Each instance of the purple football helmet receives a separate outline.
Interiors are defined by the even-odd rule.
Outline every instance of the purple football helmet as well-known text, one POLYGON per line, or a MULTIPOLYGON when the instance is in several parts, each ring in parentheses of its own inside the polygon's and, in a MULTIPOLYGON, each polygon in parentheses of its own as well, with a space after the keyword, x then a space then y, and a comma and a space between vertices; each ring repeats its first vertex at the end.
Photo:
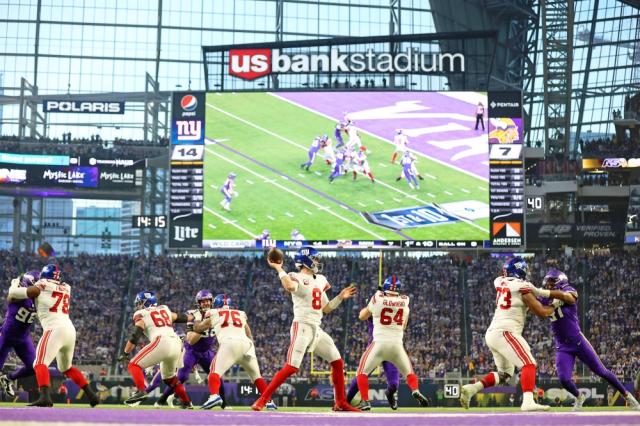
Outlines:
POLYGON ((568 277, 561 271, 555 268, 549 270, 545 276, 543 280, 543 287, 550 290, 553 289, 560 289, 569 284, 568 277))
POLYGON ((199 308, 202 309, 210 309, 212 305, 213 301, 213 294, 209 291, 205 289, 201 289, 196 295, 196 302, 199 308), (210 302, 204 306, 203 307, 203 302, 205 302, 208 301, 210 302))
POLYGON ((21 287, 27 287, 32 286, 38 281, 40 274, 40 272, 36 270, 32 270, 27 272, 21 276, 20 283, 21 287))

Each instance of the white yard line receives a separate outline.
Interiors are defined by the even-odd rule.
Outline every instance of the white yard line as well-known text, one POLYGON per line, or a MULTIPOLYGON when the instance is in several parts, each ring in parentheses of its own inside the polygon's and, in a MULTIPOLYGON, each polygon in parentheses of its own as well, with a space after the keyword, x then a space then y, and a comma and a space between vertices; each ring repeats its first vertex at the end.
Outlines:
POLYGON ((275 221, 275 217, 271 216, 272 215, 267 215, 267 218, 273 221, 274 219, 275 221))
POLYGON ((248 179, 246 179, 246 182, 251 185, 255 184, 254 183, 252 180, 248 179))
POLYGON ((306 209, 305 208, 304 212, 309 215, 312 215, 313 213, 306 209))
POLYGON ((464 188, 460 188, 461 191, 468 194, 471 192, 469 191, 468 190, 464 188))
POLYGON ((377 200, 373 200, 380 205, 384 205, 384 202, 381 201, 376 199, 377 200))
POLYGON ((445 190, 444 193, 450 196, 454 195, 450 192, 445 190))
POLYGON ((292 218, 295 216, 291 214, 292 213, 286 212, 285 211, 285 215, 292 218))
POLYGON ((366 207, 366 204, 363 203, 359 201, 356 203, 362 207, 366 207))
MULTIPOLYGON (((261 179, 266 180, 266 177, 216 152, 208 148, 205 148, 209 153, 230 163, 261 179)), ((385 238, 354 222, 326 208, 328 213, 345 222, 367 233, 377 239, 384 240, 385 238)), ((272 184, 291 194, 316 207, 320 208, 324 207, 318 203, 276 182, 272 184)), ((251 234, 253 238, 254 234, 251 234)))
POLYGON ((216 226, 212 224, 208 224, 209 227, 213 229, 217 229, 217 228, 216 226))
POLYGON ((229 224, 235 227, 246 234, 253 238, 256 234, 251 232, 245 228, 239 225, 233 221, 216 212, 208 207, 205 206, 204 209, 221 219, 225 223, 229 224))
POLYGON ((251 218, 247 218, 248 222, 249 220, 250 222, 255 224, 256 222, 255 220, 251 218))

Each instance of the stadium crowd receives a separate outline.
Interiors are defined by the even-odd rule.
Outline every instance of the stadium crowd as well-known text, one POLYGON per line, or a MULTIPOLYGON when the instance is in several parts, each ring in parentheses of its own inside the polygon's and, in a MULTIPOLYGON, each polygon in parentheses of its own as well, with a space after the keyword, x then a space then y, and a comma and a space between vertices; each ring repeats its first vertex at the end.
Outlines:
MULTIPOLYGON (((289 344, 292 315, 292 300, 281 287, 275 274, 261 256, 177 257, 161 256, 141 257, 81 255, 75 258, 60 258, 65 280, 72 285, 71 317, 78 331, 75 357, 78 364, 114 365, 121 341, 129 327, 135 293, 144 289, 157 291, 159 302, 178 312, 195 308, 194 294, 205 287, 215 293, 226 293, 246 312, 255 338, 259 363, 265 377, 271 377, 283 364, 289 344)), ((462 259, 450 256, 435 257, 389 257, 385 259, 383 277, 395 272, 403 283, 403 291, 411 297, 411 315, 405 338, 405 345, 419 376, 433 378, 458 370, 464 375, 479 375, 494 369, 491 354, 483 339, 495 308, 495 292, 492 282, 499 274, 504 259, 485 256, 462 259)), ((552 261, 565 271, 578 291, 583 332, 588 336, 605 363, 617 374, 630 378, 640 369, 640 320, 633 313, 640 300, 640 258, 631 254, 597 255, 575 254, 551 259, 540 255, 530 259, 531 281, 538 286, 552 261)), ((353 282, 358 286, 357 296, 323 319, 323 327, 333 338, 346 361, 348 371, 355 370, 367 343, 367 326, 356 318, 375 291, 378 283, 378 259, 359 257, 324 258, 324 272, 333 288, 332 295, 353 282)), ((538 361, 540 378, 555 376, 555 354, 548 321, 530 317, 523 333, 538 361)), ((44 261, 31 255, 0 251, 0 278, 4 283, 0 296, 5 297, 9 281, 23 271, 40 268, 44 261)), ((297 378, 309 377, 310 363, 307 356, 297 378)), ((316 358, 315 371, 326 371, 330 368, 316 358)), ((286 270, 293 270, 293 263, 288 261, 286 270)), ((36 327, 33 338, 38 339, 40 331, 36 327)), ((6 307, 4 303, 0 309, 2 316, 6 307)))
POLYGON ((156 143, 141 140, 117 139, 110 141, 105 141, 98 135, 87 138, 71 138, 69 133, 69 136, 62 139, 54 138, 20 139, 16 136, 0 136, 0 151, 11 153, 45 155, 86 156, 92 156, 103 159, 126 158, 138 159, 159 156, 167 153, 168 139, 163 137, 156 143))

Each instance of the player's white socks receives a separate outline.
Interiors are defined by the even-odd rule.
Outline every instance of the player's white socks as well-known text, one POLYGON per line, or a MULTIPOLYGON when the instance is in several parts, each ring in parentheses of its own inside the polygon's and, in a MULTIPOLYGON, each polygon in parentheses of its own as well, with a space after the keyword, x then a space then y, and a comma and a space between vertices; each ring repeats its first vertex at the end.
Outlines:
POLYGON ((484 389, 484 387, 483 383, 479 380, 478 381, 474 383, 469 385, 473 389, 474 393, 475 394, 479 392, 484 389))
POLYGON ((532 392, 524 392, 523 395, 523 405, 535 404, 535 403, 532 392))

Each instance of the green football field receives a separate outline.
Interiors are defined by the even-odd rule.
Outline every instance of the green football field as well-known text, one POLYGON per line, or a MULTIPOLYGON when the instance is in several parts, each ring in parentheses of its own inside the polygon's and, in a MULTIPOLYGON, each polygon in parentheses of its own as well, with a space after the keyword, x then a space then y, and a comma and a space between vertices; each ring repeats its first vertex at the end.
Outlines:
POLYGON ((335 121, 266 93, 226 93, 207 95, 205 168, 204 240, 229 239, 252 239, 268 228, 271 239, 288 240, 294 227, 307 239, 384 240, 413 239, 481 240, 489 238, 489 219, 465 220, 451 223, 395 230, 367 222, 362 213, 473 200, 488 204, 488 182, 424 157, 419 158, 418 167, 425 177, 419 190, 411 190, 404 179, 396 182, 402 168, 389 162, 394 149, 391 142, 361 132, 362 142, 370 152, 369 161, 376 183, 361 175, 353 182, 351 174, 343 176, 330 183, 328 179, 331 167, 325 164, 320 152, 309 172, 302 170, 299 165, 307 160, 307 150, 314 137, 325 133, 332 137, 335 121), (231 212, 222 209, 220 188, 231 171, 237 174, 235 190, 240 194, 231 202, 231 212))

